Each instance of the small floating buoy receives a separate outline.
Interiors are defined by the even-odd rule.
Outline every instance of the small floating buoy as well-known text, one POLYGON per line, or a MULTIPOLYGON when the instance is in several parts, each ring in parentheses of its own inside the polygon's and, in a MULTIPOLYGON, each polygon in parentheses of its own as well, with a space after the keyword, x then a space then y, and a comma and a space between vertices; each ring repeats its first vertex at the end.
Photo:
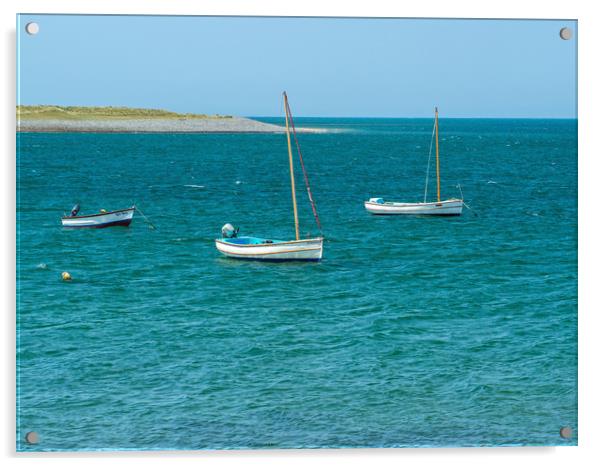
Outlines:
POLYGON ((61 275, 63 280, 66 281, 70 281, 72 277, 71 276, 69 272, 64 271, 61 275))

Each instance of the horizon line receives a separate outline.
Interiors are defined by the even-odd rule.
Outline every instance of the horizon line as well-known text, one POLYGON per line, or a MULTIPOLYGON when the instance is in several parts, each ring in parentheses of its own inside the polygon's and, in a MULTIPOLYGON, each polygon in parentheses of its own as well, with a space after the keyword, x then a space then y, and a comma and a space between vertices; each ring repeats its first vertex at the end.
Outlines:
MULTIPOLYGON (((439 119, 519 119, 539 119, 562 120, 577 120, 578 116, 571 117, 569 116, 447 116, 445 117, 439 116, 439 119)), ((431 120, 435 117, 417 116, 316 116, 298 115, 294 118, 321 118, 325 119, 340 118, 373 119, 424 119, 431 120)), ((285 118, 281 115, 243 115, 242 118, 285 118)))

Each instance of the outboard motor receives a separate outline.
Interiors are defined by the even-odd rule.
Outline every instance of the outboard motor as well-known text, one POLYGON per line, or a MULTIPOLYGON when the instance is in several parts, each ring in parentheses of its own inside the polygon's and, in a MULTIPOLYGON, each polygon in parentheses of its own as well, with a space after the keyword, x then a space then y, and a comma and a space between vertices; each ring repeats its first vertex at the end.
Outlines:
POLYGON ((239 228, 235 228, 230 224, 228 223, 223 226, 221 231, 222 233, 222 237, 225 238, 234 238, 238 235, 239 228))
POLYGON ((80 209, 80 205, 79 204, 75 204, 71 211, 71 217, 76 217, 80 209))

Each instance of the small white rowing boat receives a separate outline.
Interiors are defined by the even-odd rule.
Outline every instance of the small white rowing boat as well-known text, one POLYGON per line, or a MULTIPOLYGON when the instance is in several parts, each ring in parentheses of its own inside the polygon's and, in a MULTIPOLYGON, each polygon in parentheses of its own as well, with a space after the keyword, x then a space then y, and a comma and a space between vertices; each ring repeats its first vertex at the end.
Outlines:
POLYGON ((284 103, 287 143, 288 147, 289 165, 295 227, 295 240, 278 240, 247 236, 237 237, 238 229, 227 223, 222 229, 222 238, 214 240, 218 251, 228 257, 239 259, 243 259, 267 261, 320 261, 323 253, 323 237, 300 239, 296 197, 291 138, 290 124, 295 141, 309 199, 317 226, 321 231, 321 226, 311 191, 295 129, 286 93, 283 94, 284 103))
POLYGON ((217 249, 226 256, 239 259, 245 259, 269 261, 318 261, 322 259, 323 245, 323 238, 315 238, 303 240, 287 241, 273 240, 269 240, 261 238, 244 236, 240 237, 215 239, 217 249))
POLYGON ((79 207, 77 205, 72 212, 72 216, 62 216, 61 221, 63 226, 71 228, 102 228, 114 226, 129 226, 131 222, 136 209, 135 206, 125 209, 108 212, 103 212, 96 214, 78 216, 79 207))
POLYGON ((464 203, 463 199, 454 198, 441 201, 440 188, 439 151, 438 128, 438 111, 435 107, 435 119, 431 141, 431 147, 429 151, 425 184, 424 200, 420 203, 388 202, 381 198, 372 198, 364 202, 365 209, 372 214, 379 215, 428 215, 451 216, 457 216, 461 215, 464 203), (427 202, 430 160, 433 137, 436 142, 436 164, 437 186, 437 202, 427 202))

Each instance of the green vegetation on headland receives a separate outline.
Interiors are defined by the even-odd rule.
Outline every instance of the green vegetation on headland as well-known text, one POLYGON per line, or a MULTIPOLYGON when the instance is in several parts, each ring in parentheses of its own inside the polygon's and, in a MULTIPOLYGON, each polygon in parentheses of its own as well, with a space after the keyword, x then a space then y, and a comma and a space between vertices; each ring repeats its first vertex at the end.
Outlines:
POLYGON ((225 115, 212 115, 187 113, 183 114, 159 109, 148 109, 121 107, 94 107, 72 106, 38 105, 17 105, 17 120, 120 120, 133 119, 137 120, 158 119, 217 119, 232 118, 231 116, 225 115))

